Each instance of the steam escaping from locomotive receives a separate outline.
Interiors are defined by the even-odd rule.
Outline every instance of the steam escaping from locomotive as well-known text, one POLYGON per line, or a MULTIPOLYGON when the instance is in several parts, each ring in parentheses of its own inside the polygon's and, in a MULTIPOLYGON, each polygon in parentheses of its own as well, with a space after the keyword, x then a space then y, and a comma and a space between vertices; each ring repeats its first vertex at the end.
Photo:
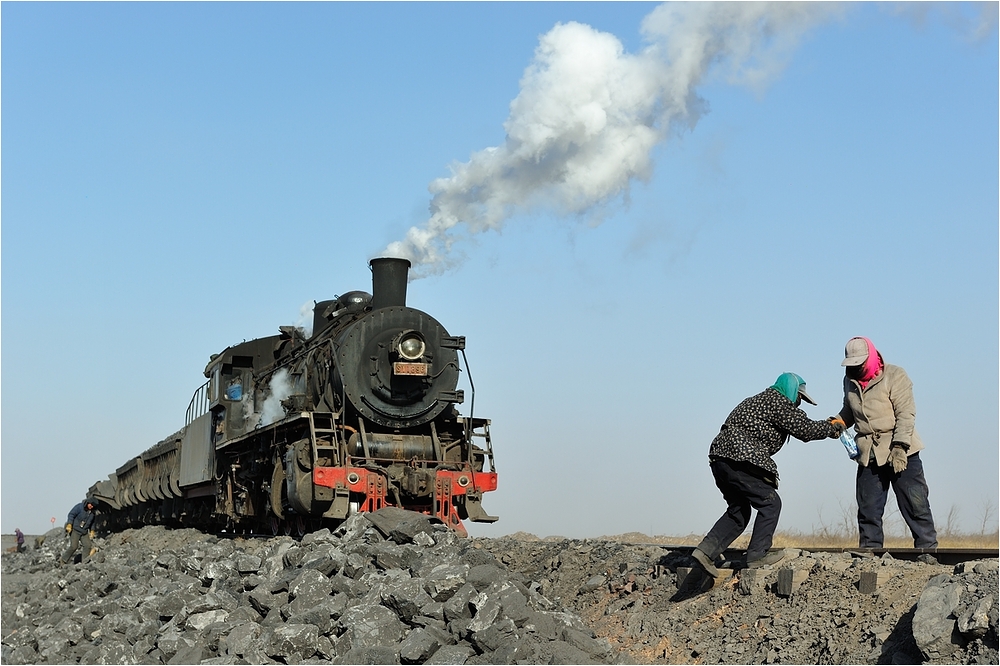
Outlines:
POLYGON ((294 326, 301 329, 305 339, 311 337, 313 332, 313 326, 314 310, 316 305, 316 301, 310 300, 300 306, 299 315, 294 326))
POLYGON ((628 54, 615 36, 576 22, 558 24, 541 38, 532 62, 524 72, 519 95, 511 102, 504 144, 474 153, 468 162, 451 165, 451 175, 431 182, 430 220, 387 247, 384 255, 407 258, 414 264, 413 278, 439 273, 453 265, 452 245, 464 236, 500 229, 513 214, 546 207, 563 214, 585 214, 621 197, 627 198, 631 182, 650 178, 652 168, 651 151, 657 144, 680 129, 692 129, 708 107, 695 91, 711 67, 723 69, 729 81, 759 88, 778 72, 802 36, 811 28, 841 12, 841 6, 829 3, 673 3, 659 6, 642 21, 641 31, 648 45, 637 54, 628 54))
POLYGON ((269 396, 264 400, 259 425, 265 426, 275 422, 285 416, 285 411, 281 403, 293 393, 293 385, 289 378, 289 371, 283 368, 275 372, 269 383, 269 396))

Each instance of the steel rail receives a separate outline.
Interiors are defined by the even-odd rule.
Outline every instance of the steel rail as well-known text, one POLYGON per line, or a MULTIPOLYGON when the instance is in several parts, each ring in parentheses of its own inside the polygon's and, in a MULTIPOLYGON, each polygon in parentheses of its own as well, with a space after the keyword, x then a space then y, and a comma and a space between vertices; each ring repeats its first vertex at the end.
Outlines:
MULTIPOLYGON (((772 548, 771 551, 780 551, 789 548, 811 553, 847 553, 855 557, 881 557, 888 553, 894 560, 915 561, 920 555, 930 554, 942 565, 953 565, 963 562, 984 559, 1000 559, 1000 548, 945 548, 929 549, 907 548, 816 548, 793 546, 787 546, 780 548, 772 548)), ((584 541, 607 541, 623 545, 656 548, 668 551, 676 551, 689 554, 696 546, 639 542, 627 542, 597 539, 584 539, 584 541)), ((223 531, 214 532, 217 537, 228 538, 267 539, 283 535, 275 535, 264 533, 240 533, 223 531)), ((745 549, 731 549, 724 550, 723 557, 727 565, 740 564, 745 554, 745 549)), ((297 538, 293 531, 292 537, 297 538)))
POLYGON ((907 548, 874 548, 870 549, 852 548, 803 548, 811 552, 848 553, 860 557, 870 556, 881 557, 887 554, 894 559, 912 561, 918 559, 920 555, 928 554, 934 557, 941 565, 952 565, 968 561, 983 559, 995 559, 1000 558, 1000 549, 960 548, 945 548, 929 549, 907 548))
MULTIPOLYGON (((887 554, 894 559, 908 561, 916 561, 921 555, 930 554, 942 565, 953 565, 964 562, 982 559, 1000 559, 1000 549, 994 548, 939 548, 935 549, 899 548, 816 548, 793 546, 787 546, 782 548, 772 548, 771 551, 779 551, 790 548, 813 553, 848 553, 855 557, 881 557, 887 554)), ((685 552, 689 554, 696 546, 647 543, 634 543, 618 542, 627 545, 642 546, 660 548, 664 550, 685 552)), ((727 549, 722 556, 728 562, 739 563, 745 555, 745 549, 727 549)))

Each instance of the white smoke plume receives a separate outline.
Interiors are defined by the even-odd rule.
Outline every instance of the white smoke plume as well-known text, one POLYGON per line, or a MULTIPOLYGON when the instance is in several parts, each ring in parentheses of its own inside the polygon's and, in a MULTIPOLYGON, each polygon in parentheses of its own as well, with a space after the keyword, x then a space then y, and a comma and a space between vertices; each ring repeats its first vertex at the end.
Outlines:
POLYGON ((244 427, 248 429, 256 428, 259 424, 261 419, 261 414, 255 413, 255 403, 252 389, 244 392, 241 401, 241 410, 244 421, 244 427))
POLYGON ((312 336, 314 319, 314 315, 313 310, 316 303, 314 300, 310 300, 300 306, 299 315, 294 325, 298 328, 302 330, 304 337, 307 339, 312 336))
POLYGON ((450 247, 464 235, 499 229, 511 215, 544 206, 565 214, 582 214, 627 194, 632 181, 648 179, 652 171, 651 150, 674 131, 693 128, 706 106, 695 91, 711 68, 719 68, 730 81, 759 88, 774 76, 806 31, 843 11, 840 5, 828 3, 707 3, 662 4, 644 18, 641 29, 647 46, 637 54, 627 54, 617 37, 576 22, 558 24, 542 37, 505 122, 505 143, 474 153, 468 162, 451 165, 451 176, 431 182, 430 218, 423 227, 411 227, 403 240, 391 243, 382 255, 409 258, 414 265, 413 278, 440 272, 451 265, 450 247))
POLYGON ((887 3, 888 12, 907 18, 918 30, 928 23, 932 15, 952 30, 964 40, 970 43, 980 42, 990 37, 997 29, 1000 22, 1000 4, 992 2, 956 3, 950 2, 904 2, 900 3, 887 3))
POLYGON ((293 385, 289 378, 289 373, 287 369, 281 368, 273 375, 269 383, 269 395, 264 401, 260 417, 259 426, 265 426, 285 417, 285 410, 280 403, 293 393, 293 385))

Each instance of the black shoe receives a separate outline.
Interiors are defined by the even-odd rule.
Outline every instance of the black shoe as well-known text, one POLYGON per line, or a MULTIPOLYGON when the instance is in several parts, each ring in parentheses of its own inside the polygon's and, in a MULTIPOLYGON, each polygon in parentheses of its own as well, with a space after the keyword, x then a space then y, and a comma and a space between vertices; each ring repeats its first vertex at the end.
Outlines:
POLYGON ((699 566, 691 571, 680 586, 677 591, 670 599, 671 602, 680 602, 703 594, 713 589, 716 579, 699 566))
POLYGON ((746 567, 750 569, 755 569, 763 567, 771 566, 780 562, 784 559, 785 555, 783 550, 778 551, 773 551, 769 552, 762 557, 757 559, 747 561, 746 567))
POLYGON ((712 560, 708 555, 696 547, 692 552, 692 556, 703 571, 715 579, 720 575, 712 560))

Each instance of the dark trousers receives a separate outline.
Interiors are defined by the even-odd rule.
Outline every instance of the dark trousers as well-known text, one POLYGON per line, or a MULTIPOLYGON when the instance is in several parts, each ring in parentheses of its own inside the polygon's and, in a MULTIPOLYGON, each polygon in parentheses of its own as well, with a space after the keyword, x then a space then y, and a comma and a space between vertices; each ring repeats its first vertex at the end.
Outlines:
POLYGON ((65 564, 71 560, 82 542, 83 546, 82 555, 82 561, 86 563, 89 559, 92 544, 89 532, 79 532, 75 529, 71 533, 71 541, 67 550, 61 555, 61 561, 65 564))
POLYGON ((711 460, 710 466, 717 485, 728 505, 727 510, 715 524, 698 547, 713 560, 729 547, 744 531, 749 523, 752 508, 757 510, 750 542, 747 549, 747 561, 755 560, 764 556, 771 546, 781 509, 781 501, 775 486, 765 481, 759 474, 766 474, 762 469, 755 475, 756 467, 721 458, 711 460))
POLYGON ((884 539, 883 528, 883 515, 890 485, 894 492, 899 510, 913 536, 915 548, 937 548, 938 544, 928 497, 929 493, 918 452, 908 457, 906 470, 899 474, 895 474, 890 463, 877 467, 872 460, 867 467, 858 466, 856 491, 858 510, 859 548, 882 548, 884 539))

